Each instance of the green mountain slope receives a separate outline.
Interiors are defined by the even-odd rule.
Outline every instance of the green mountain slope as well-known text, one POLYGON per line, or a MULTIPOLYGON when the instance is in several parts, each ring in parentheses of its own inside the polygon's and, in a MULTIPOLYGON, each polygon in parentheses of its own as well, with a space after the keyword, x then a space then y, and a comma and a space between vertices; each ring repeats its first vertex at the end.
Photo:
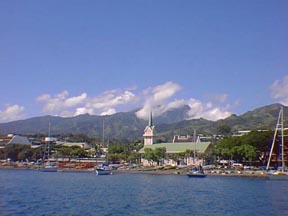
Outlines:
MULTIPOLYGON (((65 118, 50 116, 37 117, 24 120, 9 122, 0 124, 0 135, 11 133, 28 135, 26 134, 48 134, 48 130, 49 122, 51 125, 51 135, 64 134, 78 134, 82 133, 88 135, 101 136, 104 122, 105 134, 105 139, 142 139, 143 131, 148 122, 137 118, 134 111, 119 113, 109 116, 98 116, 86 114, 73 117, 65 118)), ((168 112, 161 116, 152 120, 155 125, 157 137, 158 139, 167 140, 171 140, 175 134, 183 135, 192 134, 194 129, 199 133, 208 135, 217 134, 218 128, 224 125, 230 128, 234 132, 241 130, 274 129, 281 105, 279 104, 272 104, 247 112, 240 116, 232 115, 226 119, 215 121, 210 121, 203 119, 184 120, 189 107, 185 107, 168 112)), ((284 106, 284 111, 285 119, 288 119, 288 108, 284 106)))

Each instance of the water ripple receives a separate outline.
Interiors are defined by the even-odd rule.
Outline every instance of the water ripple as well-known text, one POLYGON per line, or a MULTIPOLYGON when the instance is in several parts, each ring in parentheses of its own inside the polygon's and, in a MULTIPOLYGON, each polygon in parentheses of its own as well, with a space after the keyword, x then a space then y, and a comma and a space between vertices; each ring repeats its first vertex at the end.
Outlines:
POLYGON ((208 177, 204 179, 195 179, 177 175, 138 175, 120 174, 108 176, 97 176, 93 173, 64 173, 46 173, 35 171, 0 170, 0 215, 7 216, 14 215, 42 216, 91 215, 108 216, 121 215, 130 216, 172 215, 222 216, 279 215, 288 215, 288 209, 287 205, 288 197, 282 194, 288 194, 287 182, 275 182, 258 179, 219 177, 208 177))

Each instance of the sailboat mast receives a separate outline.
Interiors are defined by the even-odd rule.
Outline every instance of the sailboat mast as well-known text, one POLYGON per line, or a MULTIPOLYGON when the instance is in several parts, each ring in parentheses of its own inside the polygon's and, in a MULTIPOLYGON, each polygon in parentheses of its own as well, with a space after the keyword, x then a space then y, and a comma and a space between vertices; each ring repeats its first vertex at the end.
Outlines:
POLYGON ((195 161, 196 153, 196 131, 194 128, 193 139, 194 145, 194 149, 193 154, 194 152, 193 159, 193 163, 195 166, 196 159, 195 161))
POLYGON ((282 169, 284 169, 284 142, 283 129, 284 131, 283 124, 283 107, 281 107, 278 117, 277 123, 275 129, 272 145, 270 150, 268 162, 266 168, 266 170, 268 170, 270 165, 272 155, 276 139, 277 135, 279 130, 281 130, 281 139, 282 149, 281 147, 282 155, 282 169))
POLYGON ((282 172, 284 172, 285 163, 284 158, 284 133, 283 118, 283 107, 281 107, 281 146, 282 144, 281 150, 282 168, 282 172))
POLYGON ((47 148, 48 150, 47 154, 48 160, 49 162, 50 154, 50 134, 51 130, 50 132, 51 123, 49 121, 48 135, 48 144, 47 148))
POLYGON ((104 137, 104 135, 105 131, 104 133, 105 126, 104 125, 105 123, 103 118, 102 127, 102 144, 104 148, 104 141, 105 143, 104 137))

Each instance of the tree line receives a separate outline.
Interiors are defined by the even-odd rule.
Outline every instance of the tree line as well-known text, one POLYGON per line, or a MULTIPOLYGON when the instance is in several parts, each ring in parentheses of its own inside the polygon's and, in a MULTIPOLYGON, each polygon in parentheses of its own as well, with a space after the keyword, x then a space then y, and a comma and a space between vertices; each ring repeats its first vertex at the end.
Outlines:
MULTIPOLYGON (((238 137, 236 136, 227 135, 224 139, 212 141, 212 150, 206 155, 202 154, 197 156, 203 158, 211 163, 216 163, 217 160, 233 160, 240 163, 246 163, 257 162, 261 164, 265 164, 273 138, 273 131, 251 131, 249 134, 238 137)), ((108 151, 107 159, 111 163, 119 163, 124 161, 131 163, 140 163, 140 156, 138 152, 143 146, 143 142, 140 140, 134 140, 130 141, 124 140, 120 141, 116 140, 109 140, 108 151)), ((85 141, 91 146, 95 148, 95 153, 93 156, 83 149, 77 146, 70 147, 54 145, 52 144, 50 149, 52 157, 59 158, 63 157, 68 158, 93 157, 105 154, 105 152, 101 152, 102 143, 94 138, 82 134, 80 135, 66 136, 67 140, 74 142, 85 141)), ((44 145, 42 145, 38 148, 30 148, 30 146, 20 145, 7 145, 5 149, 0 149, 0 159, 5 159, 10 158, 15 161, 22 161, 26 160, 33 161, 41 159, 42 157, 44 145)), ((144 158, 148 160, 157 162, 158 163, 165 158, 170 158, 176 160, 180 160, 186 157, 189 157, 193 155, 193 151, 189 150, 178 154, 170 155, 166 155, 166 149, 158 148, 154 149, 154 150, 147 148, 142 156, 144 158)), ((223 128, 227 131, 229 129, 223 128)))

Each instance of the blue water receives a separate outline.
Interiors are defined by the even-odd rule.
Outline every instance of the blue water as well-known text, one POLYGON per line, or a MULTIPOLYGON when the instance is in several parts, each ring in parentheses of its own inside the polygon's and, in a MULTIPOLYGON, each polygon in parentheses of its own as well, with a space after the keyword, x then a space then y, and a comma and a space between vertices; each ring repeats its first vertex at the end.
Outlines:
POLYGON ((288 215, 288 181, 275 181, 253 178, 229 177, 215 177, 209 176, 203 179, 196 179, 178 175, 117 174, 109 176, 98 176, 93 173, 77 172, 66 172, 48 173, 36 171, 18 170, 0 170, 0 215, 6 216, 15 215, 33 215, 38 216, 57 215, 98 215, 131 215, 136 216, 153 215, 176 216, 180 215, 215 216, 249 216, 253 215, 270 216, 288 215))

